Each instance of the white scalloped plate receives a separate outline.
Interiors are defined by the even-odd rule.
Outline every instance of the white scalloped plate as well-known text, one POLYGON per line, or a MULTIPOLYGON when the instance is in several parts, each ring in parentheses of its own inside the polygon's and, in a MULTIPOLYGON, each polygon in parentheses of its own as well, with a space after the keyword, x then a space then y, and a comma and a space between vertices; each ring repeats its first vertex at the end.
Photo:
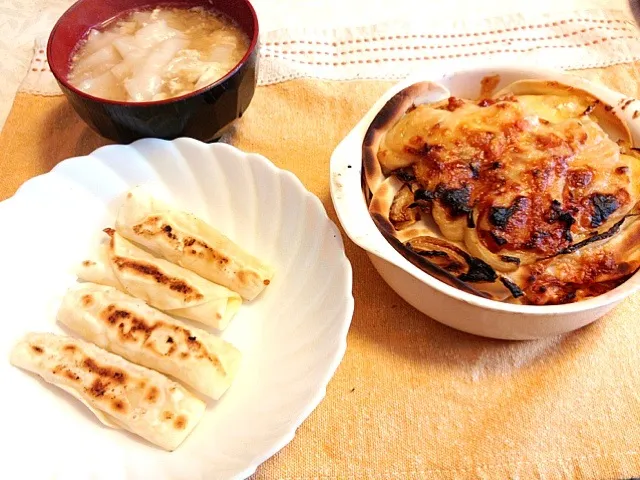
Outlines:
POLYGON ((26 182, 12 198, 0 204, 0 297, 3 307, 0 353, 6 359, 14 342, 29 330, 61 331, 55 323, 56 310, 67 287, 76 281, 71 269, 97 241, 102 228, 112 225, 118 202, 124 192, 137 184, 152 183, 174 199, 175 205, 198 214, 249 251, 272 263, 278 270, 273 282, 254 303, 244 305, 223 336, 240 348, 244 355, 242 367, 230 391, 218 402, 211 402, 201 424, 175 453, 164 452, 127 433, 103 427, 84 407, 67 395, 4 361, 0 362, 2 427, 0 437, 4 450, 2 470, 13 478, 38 479, 224 479, 248 477, 264 461, 291 441, 298 427, 323 398, 326 386, 345 353, 347 333, 353 311, 352 274, 338 230, 328 218, 320 201, 306 190, 294 174, 278 169, 262 156, 244 153, 226 144, 209 145, 185 138, 169 142, 149 138, 127 146, 105 146, 87 156, 65 160, 49 173, 26 182))

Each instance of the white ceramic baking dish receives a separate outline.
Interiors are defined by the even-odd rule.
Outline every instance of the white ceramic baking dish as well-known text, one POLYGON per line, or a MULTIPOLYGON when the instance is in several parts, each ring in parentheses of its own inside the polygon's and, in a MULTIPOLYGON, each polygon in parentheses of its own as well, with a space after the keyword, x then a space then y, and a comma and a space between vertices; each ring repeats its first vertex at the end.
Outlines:
POLYGON ((511 67, 476 68, 452 73, 428 72, 410 77, 391 88, 379 99, 333 152, 330 167, 332 200, 343 228, 351 240, 366 251, 375 267, 390 287, 415 308, 437 321, 463 331, 484 336, 503 339, 532 339, 559 334, 580 328, 598 319, 627 297, 637 291, 640 285, 640 272, 618 287, 600 296, 570 304, 543 306, 521 305, 500 302, 480 297, 453 287, 424 272, 404 258, 382 235, 370 217, 362 190, 362 145, 365 134, 374 117, 391 97, 403 89, 420 81, 433 81, 441 84, 450 90, 452 95, 468 98, 477 98, 481 79, 489 75, 500 75, 499 88, 520 79, 542 79, 555 80, 584 89, 614 108, 627 122, 632 134, 634 145, 640 145, 640 119, 633 119, 634 111, 640 111, 640 103, 605 87, 565 73, 532 67, 511 67))

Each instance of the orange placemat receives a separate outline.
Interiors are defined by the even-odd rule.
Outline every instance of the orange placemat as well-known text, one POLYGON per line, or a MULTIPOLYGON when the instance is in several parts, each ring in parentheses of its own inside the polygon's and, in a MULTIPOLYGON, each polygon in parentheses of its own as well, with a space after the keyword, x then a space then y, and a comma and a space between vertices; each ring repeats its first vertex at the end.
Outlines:
MULTIPOLYGON (((346 356, 329 386, 326 398, 301 427, 292 443, 258 469, 255 479, 389 479, 393 478, 440 479, 622 479, 640 475, 640 329, 636 314, 640 309, 640 295, 629 299, 600 321, 576 332, 539 341, 513 342, 489 340, 458 332, 436 323, 411 308, 382 281, 363 252, 346 239, 346 250, 354 269, 355 310, 346 356)), ((329 196, 329 158, 332 150, 390 83, 361 81, 333 82, 297 80, 259 88, 248 112, 237 125, 229 140, 240 148, 264 154, 278 166, 293 171, 323 202, 333 220, 337 221, 329 196)), ((10 196, 23 181, 50 168, 64 158, 85 154, 106 142, 83 125, 62 97, 42 97, 19 93, 0 139, 0 199, 10 196)), ((636 64, 579 72, 632 96, 640 96, 636 64)))

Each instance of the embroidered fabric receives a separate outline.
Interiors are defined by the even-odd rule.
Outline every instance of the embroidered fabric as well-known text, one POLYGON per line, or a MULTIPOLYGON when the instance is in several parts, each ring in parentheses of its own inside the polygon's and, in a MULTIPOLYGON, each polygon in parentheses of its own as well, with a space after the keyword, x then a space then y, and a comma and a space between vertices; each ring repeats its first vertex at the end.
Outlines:
MULTIPOLYGON (((597 67, 640 60, 640 32, 633 20, 621 11, 609 10, 587 10, 565 14, 511 15, 470 22, 464 22, 427 29, 420 23, 396 22, 361 27, 328 29, 284 29, 263 33, 261 41, 259 84, 266 85, 296 78, 315 78, 331 80, 371 79, 400 79, 420 69, 427 69, 437 65, 440 70, 490 62, 541 64, 551 68, 569 69, 597 67)), ((36 40, 33 59, 19 91, 43 95, 55 95, 61 93, 48 68, 45 50, 46 38, 36 40)))
POLYGON ((260 82, 264 84, 274 83, 293 78, 307 77, 336 80, 365 79, 399 79, 417 70, 437 67, 441 71, 475 64, 500 63, 523 63, 543 65, 549 68, 570 69, 599 67, 640 60, 640 32, 633 19, 621 11, 609 10, 584 10, 566 13, 528 15, 516 14, 472 22, 458 22, 454 25, 444 25, 427 29, 420 23, 389 23, 366 27, 325 30, 282 30, 266 33, 262 38, 260 82))

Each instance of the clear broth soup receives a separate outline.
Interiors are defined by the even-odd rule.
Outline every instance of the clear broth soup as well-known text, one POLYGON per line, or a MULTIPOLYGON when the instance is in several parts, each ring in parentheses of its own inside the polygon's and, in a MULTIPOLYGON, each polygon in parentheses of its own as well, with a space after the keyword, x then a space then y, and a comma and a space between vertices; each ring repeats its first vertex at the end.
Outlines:
POLYGON ((115 101, 141 102, 162 100, 187 94, 211 84, 220 79, 238 64, 249 48, 249 39, 230 19, 216 12, 199 7, 186 9, 166 6, 153 9, 129 12, 98 29, 92 29, 79 44, 71 60, 71 66, 68 78, 69 83, 82 91, 94 96, 115 101))

